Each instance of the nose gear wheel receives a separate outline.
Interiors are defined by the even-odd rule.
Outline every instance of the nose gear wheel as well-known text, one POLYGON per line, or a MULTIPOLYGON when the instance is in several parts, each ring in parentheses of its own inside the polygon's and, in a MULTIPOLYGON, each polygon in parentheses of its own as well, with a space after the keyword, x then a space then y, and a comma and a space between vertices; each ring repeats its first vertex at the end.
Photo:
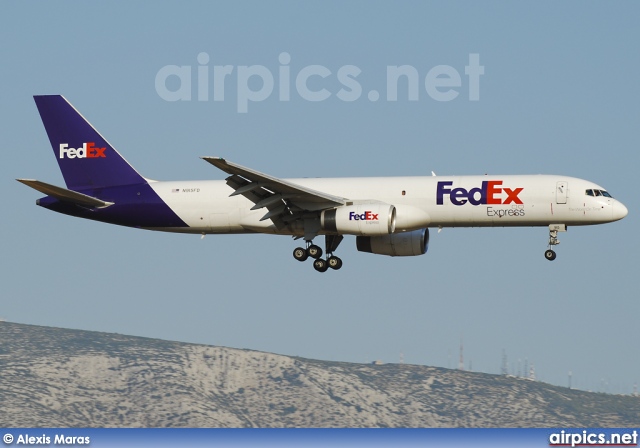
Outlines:
POLYGON ((566 225, 561 225, 553 224, 549 226, 549 235, 548 248, 544 253, 546 260, 552 261, 556 259, 556 252, 551 248, 561 243, 557 237, 559 231, 566 231, 566 225))

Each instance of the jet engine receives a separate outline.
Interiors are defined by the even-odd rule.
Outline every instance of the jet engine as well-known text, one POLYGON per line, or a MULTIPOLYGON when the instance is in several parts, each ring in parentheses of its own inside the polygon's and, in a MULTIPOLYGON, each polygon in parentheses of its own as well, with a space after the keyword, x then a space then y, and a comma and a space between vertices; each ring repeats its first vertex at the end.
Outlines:
POLYGON ((428 228, 406 232, 381 236, 357 236, 356 243, 358 251, 391 256, 413 256, 425 254, 428 250, 429 232, 428 228))
POLYGON ((394 232, 396 221, 396 210, 394 206, 386 203, 367 203, 361 204, 350 205, 322 211, 320 218, 321 229, 326 231, 339 234, 346 234, 360 236, 371 236, 388 235, 394 232))

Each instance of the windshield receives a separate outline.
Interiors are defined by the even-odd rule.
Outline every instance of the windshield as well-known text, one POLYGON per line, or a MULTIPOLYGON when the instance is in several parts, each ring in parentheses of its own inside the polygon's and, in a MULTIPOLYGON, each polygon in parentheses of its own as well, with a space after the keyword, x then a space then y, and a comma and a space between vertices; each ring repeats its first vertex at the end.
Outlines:
POLYGON ((597 197, 598 196, 602 196, 610 198, 614 198, 608 192, 604 190, 592 189, 587 189, 584 193, 588 196, 593 196, 597 197))

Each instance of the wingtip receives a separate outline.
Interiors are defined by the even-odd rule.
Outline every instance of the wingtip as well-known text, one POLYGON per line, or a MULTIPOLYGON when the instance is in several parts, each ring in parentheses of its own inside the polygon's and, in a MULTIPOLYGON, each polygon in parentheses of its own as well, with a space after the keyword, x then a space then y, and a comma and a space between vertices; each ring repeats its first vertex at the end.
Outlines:
POLYGON ((225 159, 221 157, 202 156, 201 159, 206 161, 212 164, 217 166, 218 163, 222 163, 225 164, 227 163, 225 159))

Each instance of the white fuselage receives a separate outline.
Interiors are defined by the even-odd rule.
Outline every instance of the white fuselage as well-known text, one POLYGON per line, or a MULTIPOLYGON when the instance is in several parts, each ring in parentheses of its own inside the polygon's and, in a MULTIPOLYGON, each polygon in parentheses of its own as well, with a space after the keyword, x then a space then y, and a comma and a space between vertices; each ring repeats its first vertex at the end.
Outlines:
MULTIPOLYGON (((552 224, 579 225, 599 224, 621 219, 628 213, 624 205, 611 197, 599 194, 587 195, 588 190, 602 192, 603 188, 591 182, 572 177, 548 175, 487 175, 481 176, 382 177, 376 178, 308 178, 287 180, 295 184, 343 198, 354 203, 382 202, 396 206, 398 219, 395 233, 428 227, 546 226, 552 224)), ((292 234, 288 229, 278 231, 270 219, 260 221, 266 209, 251 210, 253 203, 241 195, 229 196, 234 191, 224 181, 191 181, 149 182, 156 194, 190 227, 176 228, 154 228, 158 230, 193 233, 245 233, 250 232, 292 234)))

